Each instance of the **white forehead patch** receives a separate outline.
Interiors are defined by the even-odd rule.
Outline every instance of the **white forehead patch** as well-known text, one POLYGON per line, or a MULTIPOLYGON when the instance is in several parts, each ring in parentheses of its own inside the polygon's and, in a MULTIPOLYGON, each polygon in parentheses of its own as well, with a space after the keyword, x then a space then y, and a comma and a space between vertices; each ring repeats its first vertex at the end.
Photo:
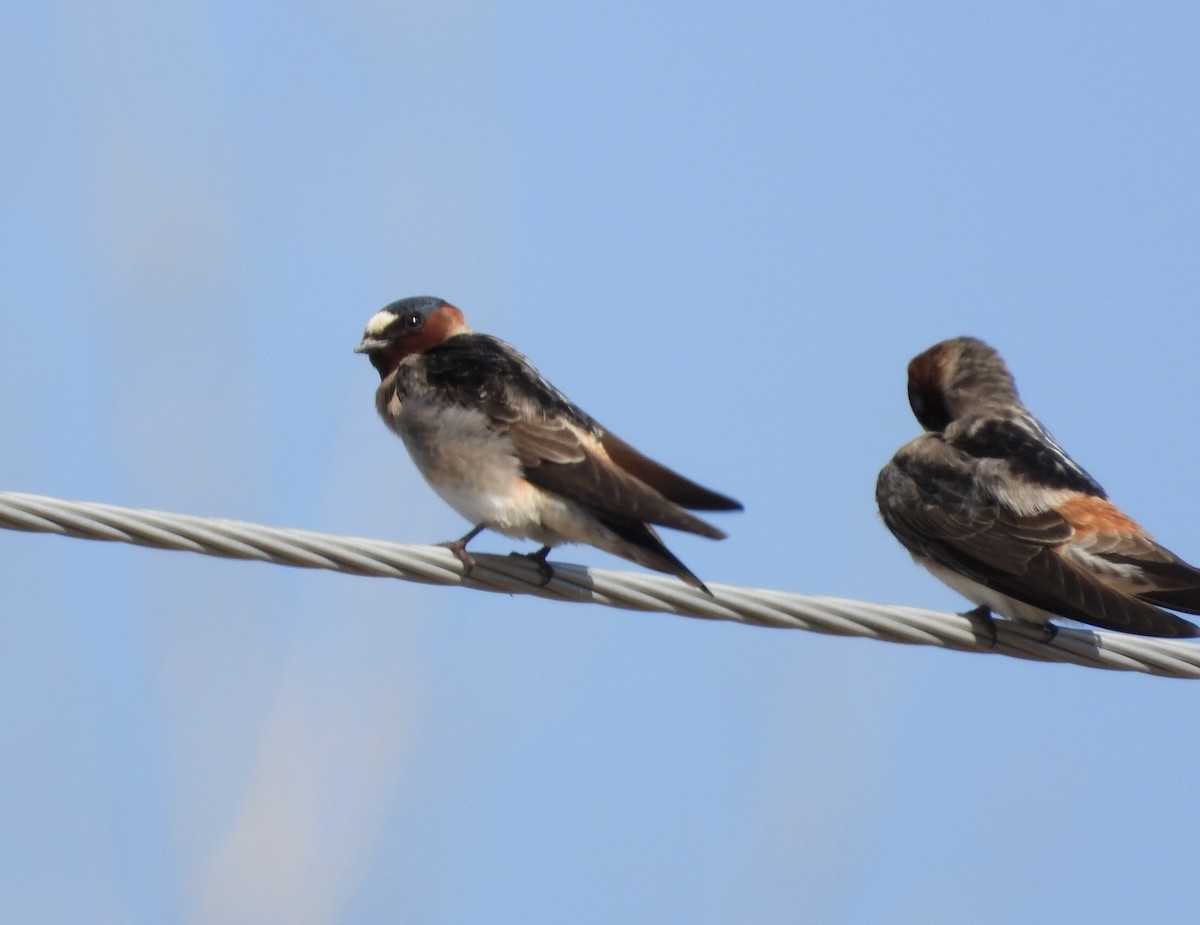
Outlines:
POLYGON ((381 310, 371 317, 367 324, 364 332, 366 337, 376 337, 382 334, 396 319, 396 315, 386 310, 381 310))

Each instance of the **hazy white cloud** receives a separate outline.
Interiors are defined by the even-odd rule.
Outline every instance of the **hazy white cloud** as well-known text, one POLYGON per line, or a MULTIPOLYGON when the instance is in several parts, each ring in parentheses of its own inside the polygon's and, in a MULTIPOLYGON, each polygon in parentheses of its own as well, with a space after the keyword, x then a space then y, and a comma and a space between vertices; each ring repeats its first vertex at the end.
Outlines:
POLYGON ((869 651, 840 640, 817 640, 773 689, 774 714, 771 737, 761 756, 758 778, 750 784, 757 811, 744 852, 745 864, 735 882, 732 902, 721 922, 794 921, 800 908, 811 921, 843 921, 854 906, 858 872, 870 854, 882 807, 886 804, 895 717, 905 700, 904 677, 884 651, 869 651))
POLYGON ((190 919, 206 923, 287 923, 305 925, 335 921, 365 874, 388 806, 403 778, 405 748, 414 713, 410 692, 402 691, 390 671, 353 677, 321 669, 310 655, 294 655, 286 668, 259 743, 253 769, 243 785, 241 800, 208 860, 191 872, 190 919))

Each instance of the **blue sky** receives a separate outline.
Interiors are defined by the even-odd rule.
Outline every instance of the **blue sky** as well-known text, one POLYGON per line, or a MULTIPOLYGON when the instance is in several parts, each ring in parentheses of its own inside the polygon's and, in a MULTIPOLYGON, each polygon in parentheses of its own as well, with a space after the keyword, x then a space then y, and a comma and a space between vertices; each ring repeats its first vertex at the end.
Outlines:
MULTIPOLYGON (((664 4, 146 2, 115 5, 8 3, 0 13, 0 169, 3 179, 0 488, 414 542, 456 538, 467 526, 428 490, 373 410, 374 371, 351 350, 375 309, 401 295, 438 294, 461 306, 477 328, 511 340, 580 405, 643 451, 746 503, 745 514, 718 517, 727 542, 672 535, 668 543, 704 580, 952 609, 964 603, 914 566, 874 513, 874 474, 917 429, 904 399, 904 364, 943 337, 973 333, 1000 348, 1033 410, 1123 506, 1180 555, 1200 561, 1196 491, 1200 225, 1200 10, 1187 3, 664 4)), ((1185 682, 339 576, 50 537, 0 533, 0 910, 9 921, 146 923, 603 922, 1192 922, 1198 902, 1200 752, 1185 682)), ((598 551, 569 547, 558 559, 612 566, 598 551)), ((511 541, 485 535, 478 548, 506 552, 511 541)))

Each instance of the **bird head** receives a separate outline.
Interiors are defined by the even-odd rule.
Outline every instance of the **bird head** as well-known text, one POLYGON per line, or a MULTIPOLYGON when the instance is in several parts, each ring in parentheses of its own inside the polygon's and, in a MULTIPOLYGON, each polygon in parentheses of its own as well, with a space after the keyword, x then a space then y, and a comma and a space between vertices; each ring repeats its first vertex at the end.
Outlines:
POLYGON ((1014 382, 1004 362, 995 349, 977 338, 963 336, 940 342, 914 358, 908 366, 908 394, 910 405, 916 418, 927 431, 940 433, 953 421, 966 415, 980 412, 988 406, 999 404, 1010 405, 1019 403, 1014 382))
POLYGON ((458 308, 439 298, 424 296, 403 299, 390 304, 376 313, 367 323, 362 340, 354 349, 356 353, 365 353, 382 378, 387 377, 405 357, 420 353, 459 334, 469 333, 470 329, 463 314, 458 308))

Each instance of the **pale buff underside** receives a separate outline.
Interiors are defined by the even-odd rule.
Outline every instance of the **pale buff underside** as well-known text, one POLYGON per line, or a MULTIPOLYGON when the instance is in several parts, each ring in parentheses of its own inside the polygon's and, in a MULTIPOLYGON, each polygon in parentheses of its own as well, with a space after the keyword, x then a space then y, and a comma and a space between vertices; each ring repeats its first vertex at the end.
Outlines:
POLYGON ((377 407, 382 418, 403 441, 419 471, 434 491, 472 525, 482 525, 516 539, 531 539, 548 547, 570 542, 588 544, 652 568, 662 568, 662 562, 616 536, 585 509, 563 497, 544 491, 526 480, 509 437, 491 426, 485 414, 470 408, 435 404, 424 396, 411 396, 402 402, 386 380, 377 393, 377 407))
POLYGON ((1043 624, 1056 615, 1007 596, 921 555, 913 554, 914 561, 926 569, 935 577, 973 603, 985 607, 991 612, 1019 622, 1038 624, 1043 624))
MULTIPOLYGON (((975 581, 924 556, 913 553, 913 559, 946 585, 977 605, 982 605, 992 612, 1020 622, 1041 624, 1051 619, 1069 619, 1015 599, 975 581)), ((1068 546, 1064 552, 1064 558, 1086 571, 1090 571, 1115 590, 1130 594, 1143 593, 1150 589, 1150 584, 1141 578, 1141 570, 1133 565, 1110 562, 1091 555, 1078 547, 1068 546)))

